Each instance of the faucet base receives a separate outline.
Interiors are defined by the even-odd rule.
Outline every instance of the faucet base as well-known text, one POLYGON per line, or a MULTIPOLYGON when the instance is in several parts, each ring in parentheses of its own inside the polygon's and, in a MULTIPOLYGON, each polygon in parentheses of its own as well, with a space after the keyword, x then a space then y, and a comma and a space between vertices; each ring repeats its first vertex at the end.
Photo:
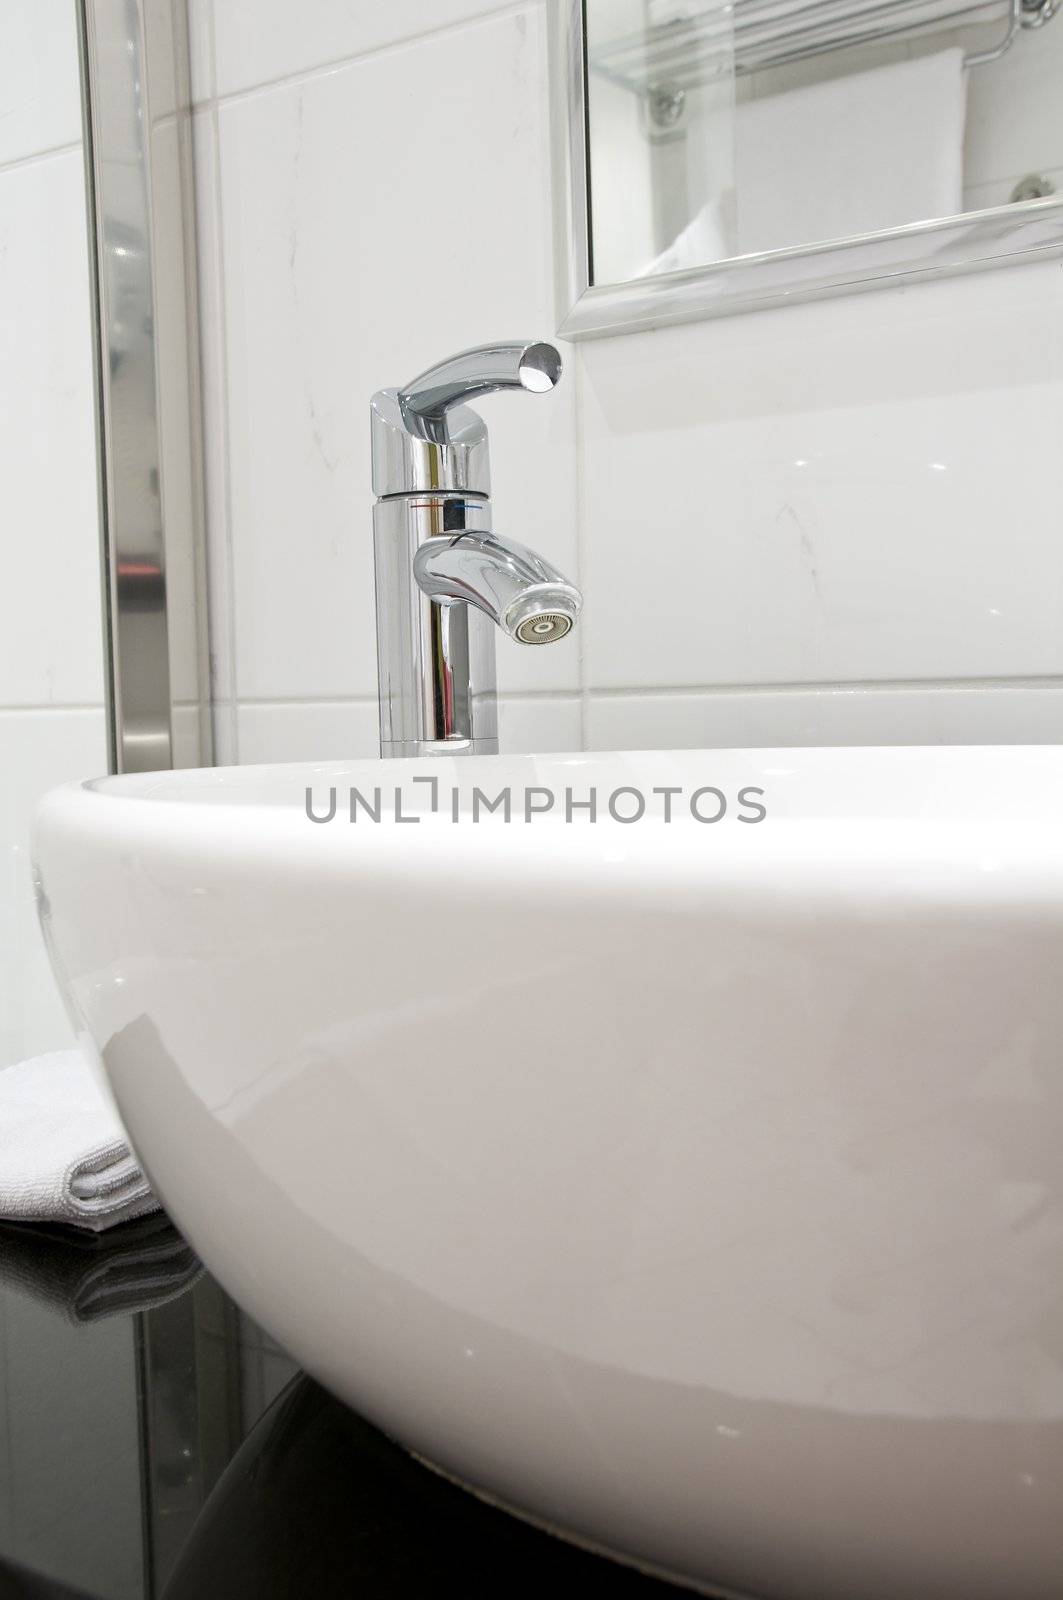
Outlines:
POLYGON ((378 668, 380 692, 380 738, 382 755, 497 753, 495 626, 484 613, 461 601, 445 603, 429 598, 418 585, 413 570, 418 550, 427 541, 472 530, 486 531, 491 508, 485 499, 458 495, 405 495, 377 501, 374 510, 378 668))
POLYGON ((381 740, 380 749, 382 758, 422 758, 497 755, 499 751, 498 738, 477 739, 407 740, 381 740))

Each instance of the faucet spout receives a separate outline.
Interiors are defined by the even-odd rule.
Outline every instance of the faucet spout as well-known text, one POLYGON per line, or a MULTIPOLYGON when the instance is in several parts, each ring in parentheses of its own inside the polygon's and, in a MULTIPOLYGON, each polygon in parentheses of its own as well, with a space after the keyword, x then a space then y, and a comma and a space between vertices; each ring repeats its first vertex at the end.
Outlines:
POLYGON ((551 644, 571 632, 583 603, 580 592, 558 569, 534 551, 493 532, 487 427, 469 401, 499 391, 545 394, 561 379, 561 356, 549 341, 498 342, 462 352, 426 370, 403 387, 378 390, 370 403, 377 647, 381 754, 387 757, 498 754, 497 632, 527 645, 551 644))
POLYGON ((500 390, 523 390, 533 393, 547 392, 560 381, 562 367, 560 355, 554 346, 543 341, 523 341, 481 347, 463 352, 427 370, 399 391, 398 399, 404 421, 411 431, 429 438, 445 437, 444 425, 447 411, 453 407, 500 390))
POLYGON ((437 603, 464 603, 473 605, 490 617, 507 635, 524 644, 550 644, 566 636, 573 627, 582 605, 581 593, 557 568, 526 546, 491 532, 462 531, 453 536, 436 536, 425 539, 414 556, 414 576, 421 591, 437 603))

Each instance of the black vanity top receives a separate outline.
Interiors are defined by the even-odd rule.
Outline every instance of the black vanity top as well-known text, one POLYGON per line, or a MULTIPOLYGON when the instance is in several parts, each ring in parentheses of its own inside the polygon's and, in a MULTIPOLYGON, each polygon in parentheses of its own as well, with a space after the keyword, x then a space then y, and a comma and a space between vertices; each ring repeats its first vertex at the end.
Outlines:
POLYGON ((334 1596, 393 1600, 453 1593, 467 1599, 535 1596, 664 1600, 677 1590, 558 1541, 478 1501, 425 1468, 308 1378, 218 1287, 165 1218, 158 1216, 125 1225, 97 1239, 63 1231, 0 1226, 0 1407, 0 1600, 328 1600, 334 1596))

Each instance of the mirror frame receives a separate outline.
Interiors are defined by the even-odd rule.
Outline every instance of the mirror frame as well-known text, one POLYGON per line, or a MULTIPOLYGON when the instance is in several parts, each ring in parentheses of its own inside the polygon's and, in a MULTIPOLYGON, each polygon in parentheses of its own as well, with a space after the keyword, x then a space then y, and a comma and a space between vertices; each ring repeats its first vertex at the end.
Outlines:
POLYGON ((612 335, 1005 265, 1063 254, 1063 196, 1020 202, 814 245, 734 257, 709 265, 614 285, 593 285, 592 278, 584 0, 549 0, 551 107, 552 114, 559 335, 570 340, 612 335))

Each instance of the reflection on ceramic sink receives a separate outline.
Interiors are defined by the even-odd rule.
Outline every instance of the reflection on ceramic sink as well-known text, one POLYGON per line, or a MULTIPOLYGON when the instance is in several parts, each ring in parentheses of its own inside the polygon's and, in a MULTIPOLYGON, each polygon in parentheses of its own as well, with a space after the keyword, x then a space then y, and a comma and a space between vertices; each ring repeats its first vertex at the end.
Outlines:
POLYGON ((809 1600, 1056 1597, 1063 1564, 1063 983, 1063 751, 1016 748, 711 752, 276 767, 114 779, 53 792, 38 818, 42 911, 58 974, 100 1053, 130 1133, 166 1205, 225 1286, 319 1378, 418 1453, 526 1515, 711 1590, 809 1600), (477 786, 492 800, 509 785, 512 820, 475 802, 477 786), (579 807, 596 789, 598 821, 579 807))

